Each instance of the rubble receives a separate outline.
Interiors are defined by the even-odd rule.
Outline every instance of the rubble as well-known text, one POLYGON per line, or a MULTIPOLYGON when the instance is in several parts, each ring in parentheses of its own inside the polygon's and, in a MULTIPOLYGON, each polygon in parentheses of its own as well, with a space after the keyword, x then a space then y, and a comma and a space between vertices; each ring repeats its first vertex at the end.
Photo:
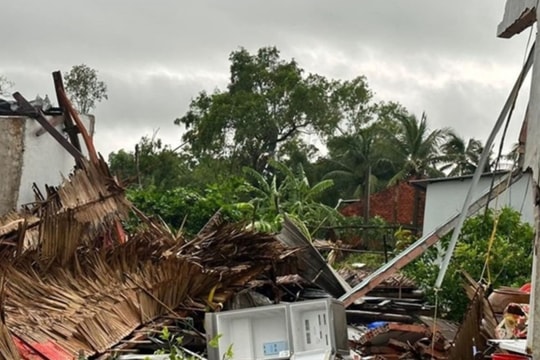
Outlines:
MULTIPOLYGON (((291 224, 284 226, 297 240, 296 246, 288 246, 273 235, 251 232, 239 225, 212 221, 191 241, 170 233, 163 225, 151 221, 135 209, 126 199, 122 188, 110 174, 104 161, 100 159, 97 164, 83 159, 76 171, 57 188, 48 188, 45 196, 38 192, 36 205, 18 214, 10 213, 0 220, 0 254, 5 260, 1 265, 4 282, 3 312, 5 317, 4 332, 0 340, 6 343, 5 349, 17 349, 26 359, 70 359, 82 353, 88 357, 104 359, 115 353, 151 353, 158 345, 156 341, 163 329, 170 328, 183 334, 194 349, 204 350, 205 337, 200 322, 205 311, 220 311, 235 297, 251 287, 268 296, 268 300, 257 303, 280 302, 291 286, 303 286, 318 297, 329 295, 320 289, 328 286, 328 291, 339 291, 335 284, 341 284, 340 276, 329 267, 326 277, 313 278, 313 263, 302 251, 315 252, 315 248, 298 243, 300 237, 291 224), (117 225, 132 210, 147 224, 143 230, 126 236, 117 225)), ((423 310, 417 295, 416 299, 368 297, 358 307, 347 310, 348 319, 364 319, 368 310, 377 320, 393 312, 402 323, 388 323, 376 331, 394 334, 398 330, 404 339, 382 340, 371 331, 363 334, 356 346, 361 353, 373 353, 377 348, 399 352, 399 343, 415 342, 415 348, 400 348, 406 353, 413 351, 428 352, 420 340, 430 335, 428 326, 411 324, 413 320, 402 321, 407 312, 423 310)), ((386 289, 398 293, 392 285, 403 285, 401 294, 414 293, 412 285, 402 277, 386 283, 386 289)), ((340 285, 342 294, 348 285, 340 285)), ((357 279, 360 274, 348 274, 357 279)))
POLYGON ((5 298, 3 305, 7 328, 23 344, 33 348, 52 342, 72 357, 82 351, 88 356, 105 353, 131 334, 138 328, 165 315, 181 318, 186 315, 177 313, 183 306, 215 309, 251 280, 262 275, 270 278, 280 262, 295 252, 288 250, 271 235, 253 233, 232 225, 222 225, 188 242, 179 239, 154 224, 154 228, 132 235, 129 241, 123 243, 116 235, 116 221, 125 217, 131 205, 126 200, 121 189, 105 171, 107 166, 101 161, 97 166, 87 162, 59 187, 58 191, 49 191, 48 197, 35 209, 31 219, 23 216, 16 220, 12 213, 3 221, 0 230, 3 256, 7 260, 1 265, 5 280, 5 298), (4 239, 25 239, 25 247, 19 252, 4 239))
MULTIPOLYGON (((470 279, 466 288, 472 304, 462 326, 435 317, 433 307, 426 304, 422 293, 413 282, 396 272, 405 262, 372 273, 363 269, 343 268, 338 272, 329 265, 316 248, 292 222, 286 219, 281 233, 276 235, 254 232, 239 224, 226 224, 217 213, 193 239, 174 234, 163 224, 150 220, 126 199, 124 189, 110 173, 106 163, 95 151, 91 140, 63 92, 60 78, 56 78, 57 93, 64 112, 81 129, 90 160, 81 155, 80 148, 63 139, 63 146, 75 157, 76 169, 56 187, 35 188, 36 201, 17 212, 9 212, 0 218, 0 280, 0 358, 54 360, 79 358, 108 359, 118 355, 120 359, 145 358, 166 345, 161 335, 166 331, 182 337, 182 350, 198 357, 206 351, 207 336, 203 322, 206 313, 324 298, 342 299, 341 312, 348 325, 348 345, 355 359, 466 359, 461 355, 477 345, 471 339, 485 343, 495 336, 497 321, 483 288, 470 279), (137 216, 144 225, 138 231, 126 233, 121 224, 130 214, 137 216)), ((413 246, 416 257, 425 239, 413 246)), ((20 93, 20 108, 30 111, 20 93)), ((440 237, 438 233, 429 240, 430 245, 440 237)), ((270 343, 268 348, 282 344, 270 343)), ((449 231, 449 225, 440 232, 449 231)))

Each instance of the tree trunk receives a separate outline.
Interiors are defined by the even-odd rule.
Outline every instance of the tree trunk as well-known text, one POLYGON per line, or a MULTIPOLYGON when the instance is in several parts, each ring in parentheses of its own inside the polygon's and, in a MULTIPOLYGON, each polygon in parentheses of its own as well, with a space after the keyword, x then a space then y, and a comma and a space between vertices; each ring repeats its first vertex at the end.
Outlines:
POLYGON ((368 165, 367 174, 364 182, 365 186, 364 193, 364 222, 366 223, 369 221, 370 217, 370 187, 371 169, 371 165, 368 165))

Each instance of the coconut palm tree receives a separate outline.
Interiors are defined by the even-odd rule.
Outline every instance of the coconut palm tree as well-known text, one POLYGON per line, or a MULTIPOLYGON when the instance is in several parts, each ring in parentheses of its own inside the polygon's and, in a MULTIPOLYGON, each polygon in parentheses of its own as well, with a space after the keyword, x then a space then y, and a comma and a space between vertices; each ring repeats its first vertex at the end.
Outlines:
POLYGON ((436 168, 436 164, 441 160, 440 146, 443 142, 449 132, 447 128, 441 129, 436 129, 431 131, 428 127, 426 114, 424 113, 419 121, 415 115, 402 114, 397 118, 398 130, 397 132, 386 131, 387 138, 386 151, 392 160, 397 171, 390 181, 391 184, 404 179, 430 177, 443 175, 443 173, 436 168))
POLYGON ((324 177, 334 179, 337 184, 344 189, 344 197, 358 197, 368 192, 368 183, 372 189, 376 184, 377 179, 373 174, 373 169, 379 161, 377 149, 377 139, 379 130, 375 125, 358 130, 353 134, 349 134, 332 138, 328 142, 330 157, 337 168, 327 173, 324 177))
POLYGON ((381 141, 385 141, 379 125, 375 123, 367 127, 359 129, 354 133, 332 138, 328 143, 330 157, 337 168, 327 173, 324 177, 333 179, 338 187, 341 187, 344 191, 341 196, 347 198, 353 197, 356 198, 363 196, 364 200, 364 217, 369 219, 369 203, 370 195, 377 186, 379 181, 380 170, 385 167, 391 166, 387 158, 383 156, 381 141))
MULTIPOLYGON (((447 136, 447 141, 441 145, 442 157, 443 164, 440 168, 440 170, 448 174, 448 176, 460 176, 469 174, 473 174, 478 166, 479 160, 484 148, 483 144, 478 139, 470 138, 468 141, 452 132, 447 136)), ((492 161, 488 160, 483 171, 490 172, 492 165, 492 161)))

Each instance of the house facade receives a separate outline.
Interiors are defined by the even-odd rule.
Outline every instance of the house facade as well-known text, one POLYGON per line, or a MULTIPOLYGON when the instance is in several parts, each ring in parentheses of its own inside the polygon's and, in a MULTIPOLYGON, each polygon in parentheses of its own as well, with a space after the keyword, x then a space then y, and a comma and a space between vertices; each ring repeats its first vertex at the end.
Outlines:
MULTIPOLYGON (((425 191, 425 206, 422 230, 422 234, 427 234, 432 231, 462 210, 464 201, 472 181, 472 175, 465 176, 419 180, 414 180, 409 182, 414 186, 425 191)), ((530 174, 525 173, 520 179, 503 192, 499 194, 490 202, 489 206, 495 209, 499 209, 503 207, 510 207, 521 213, 522 221, 532 224, 534 224, 534 203, 532 185, 532 180, 530 174)), ((473 202, 489 189, 493 179, 496 181, 505 175, 505 172, 485 174, 480 178, 478 185, 473 194, 473 202)))
MULTIPOLYGON (((35 183, 41 191, 46 184, 55 185, 61 183, 63 175, 69 175, 75 164, 75 160, 34 118, 16 115, 0 115, 0 167, 2 171, 2 181, 0 181, 0 216, 27 203, 35 201, 35 197, 31 187, 35 183)), ((47 116, 47 120, 60 132, 63 132, 64 123, 62 114, 57 116, 47 116)), ((94 117, 90 115, 81 117, 85 126, 92 131, 94 126, 94 117)), ((82 150, 87 151, 83 143, 82 150)))

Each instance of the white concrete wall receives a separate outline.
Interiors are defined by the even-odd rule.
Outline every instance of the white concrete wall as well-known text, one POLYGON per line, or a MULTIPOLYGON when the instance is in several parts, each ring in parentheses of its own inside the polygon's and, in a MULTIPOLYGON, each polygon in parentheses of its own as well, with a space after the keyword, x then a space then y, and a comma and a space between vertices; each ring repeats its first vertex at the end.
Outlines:
POLYGON ((0 173, 1 177, 0 182, 0 215, 5 213, 14 208, 17 202, 20 180, 20 170, 22 165, 24 145, 23 141, 25 125, 25 119, 21 117, 0 117, 0 173))
MULTIPOLYGON (((461 210, 472 179, 468 178, 464 179, 448 180, 427 184, 426 201, 424 214, 423 235, 431 232, 444 223, 461 210)), ((523 221, 534 224, 533 199, 530 181, 532 181, 530 175, 526 174, 509 189, 499 195, 498 200, 494 200, 490 203, 490 207, 495 207, 500 208, 506 206, 510 206, 516 210, 521 212, 523 221)), ((482 193, 488 189, 491 183, 491 177, 482 177, 474 194, 473 201, 477 199, 482 193)))
MULTIPOLYGON (((73 158, 48 132, 36 135, 41 126, 36 120, 29 118, 15 118, 1 117, 0 124, 13 129, 13 125, 23 123, 22 131, 12 131, 5 135, 8 146, 0 146, 0 159, 10 166, 5 168, 4 179, 0 181, 5 186, 0 186, 0 215, 12 209, 17 209, 22 205, 35 201, 32 186, 34 182, 43 191, 44 185, 57 186, 62 182, 62 174, 66 176, 74 169, 75 162, 73 158), (13 144, 21 144, 16 151, 7 151, 13 144), (8 175, 11 181, 5 181, 8 175)), ((89 130, 93 127, 93 118, 83 116, 83 121, 89 130)), ((84 155, 88 154, 80 136, 84 155)), ((58 125, 56 129, 60 131, 64 125, 58 125)))

